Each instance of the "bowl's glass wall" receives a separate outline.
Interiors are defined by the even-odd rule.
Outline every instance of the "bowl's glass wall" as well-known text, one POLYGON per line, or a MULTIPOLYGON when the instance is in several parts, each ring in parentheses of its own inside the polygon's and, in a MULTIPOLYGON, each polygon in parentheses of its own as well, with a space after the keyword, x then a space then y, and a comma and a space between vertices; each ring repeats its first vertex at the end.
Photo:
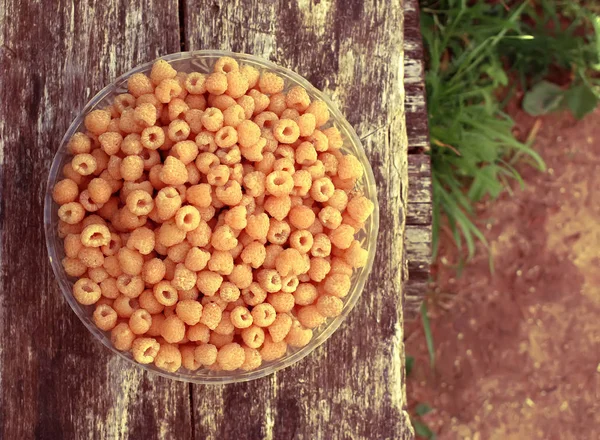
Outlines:
POLYGON ((127 91, 126 83, 129 76, 137 72, 149 73, 153 63, 142 65, 120 77, 113 83, 102 90, 90 101, 68 129, 55 156, 49 175, 45 201, 44 219, 46 238, 50 261, 62 292, 66 300, 92 334, 113 352, 142 368, 169 378, 198 383, 228 383, 244 381, 260 378, 295 363, 307 355, 326 340, 340 325, 355 305, 363 289, 372 266, 375 254, 379 220, 376 186, 373 173, 359 139, 355 132, 329 98, 324 95, 296 73, 255 56, 219 51, 194 51, 168 55, 161 58, 172 64, 175 69, 188 72, 192 71, 209 72, 215 61, 221 56, 231 56, 240 62, 252 65, 258 69, 273 71, 285 79, 286 89, 295 85, 300 85, 305 88, 311 98, 323 100, 327 105, 331 114, 331 120, 340 130, 344 139, 343 152, 351 153, 358 157, 365 169, 364 177, 357 184, 357 189, 375 203, 375 211, 367 221, 364 230, 356 237, 370 253, 366 266, 353 273, 351 291, 346 298, 341 316, 331 319, 314 331, 314 337, 308 345, 300 349, 290 349, 285 357, 275 361, 263 363, 258 369, 248 372, 216 372, 202 369, 191 373, 183 368, 175 373, 169 373, 150 365, 141 365, 134 361, 130 353, 120 352, 113 347, 110 341, 110 334, 97 328, 91 318, 94 306, 83 306, 76 302, 71 292, 75 279, 66 275, 61 263, 64 253, 62 241, 57 235, 58 215, 58 206, 52 201, 52 189, 55 183, 62 178, 62 168, 70 159, 66 146, 67 142, 74 133, 82 130, 84 116, 91 110, 109 105, 116 95, 127 91))

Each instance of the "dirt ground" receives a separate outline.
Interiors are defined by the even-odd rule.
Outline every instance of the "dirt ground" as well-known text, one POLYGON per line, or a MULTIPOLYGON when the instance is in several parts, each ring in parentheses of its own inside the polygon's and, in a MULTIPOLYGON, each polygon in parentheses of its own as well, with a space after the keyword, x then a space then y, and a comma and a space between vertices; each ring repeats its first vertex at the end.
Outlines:
MULTIPOLYGON (((506 194, 493 204, 482 206, 479 217, 494 258, 495 272, 490 274, 487 256, 483 250, 465 267, 461 277, 456 278, 456 253, 448 238, 444 238, 435 273, 438 283, 432 287, 429 306, 437 359, 433 370, 430 366, 421 322, 408 323, 406 330, 406 354, 415 357, 415 365, 409 378, 407 389, 411 411, 418 403, 427 402, 434 410, 422 418, 440 439, 515 440, 541 439, 548 440, 590 440, 600 438, 600 114, 599 110, 578 122, 566 113, 539 118, 535 148, 545 159, 549 170, 543 174, 524 165, 519 167, 527 184, 524 190, 515 188, 513 198, 506 194)), ((537 121, 514 107, 510 112, 517 123, 516 136, 525 140, 537 121)))

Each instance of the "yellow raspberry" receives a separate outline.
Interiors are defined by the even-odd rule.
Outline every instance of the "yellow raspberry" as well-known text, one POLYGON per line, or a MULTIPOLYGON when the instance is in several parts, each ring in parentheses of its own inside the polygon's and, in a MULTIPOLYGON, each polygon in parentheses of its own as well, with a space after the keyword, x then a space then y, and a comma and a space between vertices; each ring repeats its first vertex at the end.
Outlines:
POLYGON ((169 185, 183 185, 187 181, 188 177, 188 173, 184 163, 178 159, 172 156, 168 156, 165 161, 160 174, 160 179, 165 183, 169 185))
POLYGON ((196 72, 192 72, 187 75, 185 82, 185 88, 189 93, 194 94, 200 95, 205 93, 206 89, 205 85, 206 75, 201 73, 196 72))
POLYGON ((299 252, 303 254, 309 252, 313 244, 314 240, 312 235, 309 231, 305 230, 297 230, 292 232, 289 239, 289 243, 291 247, 295 249, 299 252))
POLYGON ((365 266, 368 258, 368 251, 362 248, 360 244, 357 240, 354 240, 348 249, 344 253, 344 259, 348 264, 354 268, 362 267, 365 266))
POLYGON ((265 200, 264 204, 264 208, 267 213, 277 220, 281 221, 287 216, 290 211, 291 207, 291 200, 289 195, 284 195, 279 197, 270 196, 265 200))
POLYGON ((289 218, 290 224, 299 229, 307 229, 314 223, 316 216, 313 210, 307 206, 303 205, 299 205, 294 207, 290 209, 289 218))
POLYGON ((132 352, 134 359, 138 362, 142 364, 148 364, 153 363, 160 349, 160 344, 153 338, 142 337, 135 339, 132 345, 132 352))
POLYGON ((322 281, 327 275, 330 272, 331 268, 329 261, 323 258, 319 257, 315 257, 310 260, 310 267, 308 273, 310 279, 316 282, 322 281))
POLYGON ((210 329, 213 330, 218 326, 221 320, 222 316, 222 311, 218 304, 214 303, 208 303, 203 305, 203 310, 200 322, 210 329))
POLYGON ((246 117, 244 108, 240 105, 236 104, 229 107, 223 111, 224 123, 225 126, 230 126, 236 128, 243 120, 247 119, 246 117))
POLYGON ((173 218, 182 205, 182 200, 180 195, 176 188, 172 187, 165 187, 159 191, 154 201, 158 218, 164 221, 173 218))
POLYGON ((226 205, 231 206, 237 205, 241 202, 243 194, 242 192, 241 185, 236 181, 231 180, 224 185, 217 187, 215 190, 215 194, 218 200, 219 200, 226 205))
POLYGON ((258 142, 261 135, 261 131, 259 127, 256 123, 249 120, 244 120, 237 126, 238 140, 239 145, 246 148, 250 147, 258 142))
POLYGON ((111 332, 111 341, 116 349, 122 351, 128 351, 130 350, 135 339, 135 335, 126 323, 120 323, 113 328, 111 332))
POLYGON ((300 348, 306 346, 310 341, 312 339, 313 333, 311 329, 304 328, 297 320, 294 320, 292 326, 289 331, 284 341, 291 347, 300 348))
POLYGON ((244 229, 247 225, 247 210, 245 206, 234 206, 226 212, 225 217, 225 223, 233 229, 240 230, 244 229))
POLYGON ((320 127, 328 121, 330 116, 329 111, 325 102, 321 101, 313 101, 308 107, 304 113, 309 113, 314 115, 316 119, 316 126, 320 127))
POLYGON ((295 299, 292 293, 286 292, 278 292, 274 293, 270 293, 267 298, 267 302, 274 308, 277 313, 286 313, 291 312, 295 305, 295 299))
POLYGON ((97 248, 85 247, 79 251, 78 256, 79 260, 83 263, 89 268, 101 267, 104 262, 104 257, 101 251, 97 248))
POLYGON ((82 153, 74 156, 71 162, 72 169, 81 176, 85 176, 89 175, 93 173, 98 169, 98 165, 95 157, 92 154, 82 153))
POLYGON ((123 140, 123 137, 120 133, 116 132, 107 131, 98 136, 98 140, 102 149, 106 154, 110 155, 114 155, 118 153, 121 148, 121 144, 123 140))
POLYGON ((155 358, 154 363, 157 367, 166 371, 170 372, 174 372, 178 370, 181 366, 182 362, 182 358, 181 353, 177 345, 175 345, 164 343, 166 344, 160 344, 160 348, 155 358))
POLYGON ((81 233, 81 241, 84 246, 89 247, 99 247, 108 245, 111 239, 111 235, 108 227, 102 224, 90 224, 83 229, 81 233))
POLYGON ((257 369, 262 363, 262 359, 259 351, 256 349, 248 347, 243 347, 245 355, 245 358, 244 362, 240 368, 245 371, 249 371, 257 369))
POLYGON ((197 277, 196 273, 186 268, 184 264, 179 263, 176 267, 173 279, 171 283, 176 289, 181 290, 187 290, 191 289, 195 286, 197 281, 197 277))
POLYGON ((281 277, 286 277, 290 275, 298 275, 302 273, 303 265, 303 261, 301 255, 296 249, 290 248, 281 252, 275 262, 275 266, 277 271, 281 277))
MULTIPOLYGON (((290 225, 287 222, 278 220, 275 218, 271 218, 270 223, 269 230, 267 234, 267 240, 271 243, 279 245, 282 245, 286 243, 290 235, 291 231, 290 225)), ((266 260, 264 264, 267 264, 266 260)))
POLYGON ((84 120, 84 124, 87 130, 93 134, 98 136, 107 131, 109 125, 111 120, 111 114, 104 110, 93 110, 87 115, 84 120))
POLYGON ((175 223, 170 222, 168 223, 163 223, 159 229, 158 233, 156 237, 158 243, 168 247, 181 243, 186 237, 186 232, 178 228, 175 223))
POLYGON ((203 219, 197 228, 187 233, 187 240, 194 246, 203 247, 210 243, 212 232, 210 227, 203 219))
POLYGON ((249 265, 243 264, 236 264, 231 273, 228 277, 231 282, 235 284, 238 288, 242 289, 246 289, 252 284, 253 278, 253 274, 252 269, 249 265))
POLYGON ((217 108, 222 111, 236 104, 236 100, 227 94, 221 95, 210 95, 208 101, 210 106, 217 108))
POLYGON ((260 74, 258 70, 252 66, 248 65, 242 65, 239 70, 247 79, 249 84, 249 88, 254 88, 256 85, 260 76, 260 74))
POLYGON ((219 251, 215 250, 212 254, 210 259, 208 263, 208 269, 219 274, 224 275, 229 275, 233 271, 234 265, 233 256, 230 252, 224 251, 219 251))
POLYGON ((331 243, 339 249, 348 249, 354 239, 355 229, 345 223, 334 230, 330 231, 329 236, 331 243))
POLYGON ((76 258, 65 257, 61 262, 66 274, 73 277, 80 277, 85 274, 88 268, 83 262, 76 258))
POLYGON ((173 99, 178 96, 182 93, 182 88, 177 80, 168 78, 161 81, 157 86, 154 93, 157 99, 163 104, 167 104, 173 99))
POLYGON ((200 302, 193 300, 184 300, 178 302, 176 308, 176 313, 179 318, 186 324, 192 326, 198 324, 200 320, 202 313, 203 308, 200 302))
POLYGON ((147 76, 142 73, 136 73, 131 76, 128 80, 127 84, 129 92, 136 98, 146 94, 152 94, 154 91, 154 87, 151 81, 147 76))
POLYGON ((294 186, 292 191, 292 195, 299 196, 303 197, 307 195, 312 185, 312 177, 308 171, 304 170, 298 170, 292 175, 294 183, 294 186))
POLYGON ((319 219, 323 226, 329 229, 335 230, 341 225, 342 221, 342 214, 336 209, 330 206, 326 206, 320 210, 318 215, 319 219))
POLYGON ((268 328, 269 334, 271 337, 272 341, 276 343, 284 340, 289 332, 292 326, 292 318, 286 313, 278 313, 273 322, 268 328))
POLYGON ((352 218, 359 222, 365 222, 374 210, 374 205, 372 201, 363 196, 356 196, 351 199, 348 203, 347 207, 347 211, 352 218))
POLYGON ((189 340, 193 342, 204 343, 208 343, 210 335, 210 329, 202 323, 198 323, 188 328, 186 335, 189 340))
POLYGON ((282 93, 277 93, 270 96, 270 101, 268 111, 275 113, 279 117, 281 118, 281 116, 286 109, 286 96, 282 93))
POLYGON ((338 316, 341 314, 343 307, 343 303, 339 297, 331 295, 321 295, 317 301, 317 309, 323 316, 328 317, 333 317, 338 316))
POLYGON ((262 93, 269 94, 273 94, 278 93, 282 91, 284 87, 284 80, 277 75, 271 72, 265 71, 260 76, 258 84, 259 88, 262 93))
POLYGON ((249 85, 248 79, 243 74, 238 71, 231 71, 226 74, 227 84, 227 88, 226 93, 230 96, 235 99, 239 98, 245 94, 248 89, 249 85))
POLYGON ((184 114, 189 108, 183 99, 179 98, 173 98, 168 104, 167 110, 169 122, 179 118, 183 117, 184 114))
POLYGON ((274 171, 265 178, 266 189, 270 194, 277 197, 289 195, 292 191, 294 184, 292 176, 289 172, 283 171, 274 171))
POLYGON ((194 351, 194 354, 196 361, 205 366, 209 366, 214 365, 217 359, 218 351, 216 346, 212 344, 206 343, 202 343, 196 347, 194 351))
POLYGON ((243 365, 245 358, 245 353, 243 349, 239 344, 235 343, 230 343, 221 347, 218 351, 217 358, 217 362, 222 369, 226 371, 230 371, 235 370, 239 368, 243 365))
POLYGON ((331 180, 327 177, 323 177, 313 181, 310 191, 310 193, 313 199, 318 202, 326 202, 333 194, 335 189, 334 185, 331 180))
POLYGON ((149 127, 155 125, 157 118, 157 113, 156 108, 153 104, 149 103, 142 103, 135 108, 133 117, 135 122, 145 127, 149 127))
POLYGON ((327 294, 335 296, 341 298, 345 297, 348 293, 350 289, 351 285, 351 281, 349 276, 344 274, 338 273, 329 274, 323 283, 323 289, 327 294))
POLYGON ((212 187, 208 184, 200 183, 202 184, 193 185, 187 189, 186 193, 186 197, 189 203, 194 205, 199 208, 206 208, 210 206, 212 202, 212 187))
POLYGON ((261 357, 263 361, 272 361, 278 359, 282 357, 286 354, 287 350, 287 344, 285 341, 275 342, 271 339, 270 335, 266 335, 262 348, 259 350, 261 357))
POLYGON ((84 133, 78 132, 73 135, 70 139, 67 146, 69 152, 73 155, 85 153, 90 153, 91 149, 91 138, 84 133))
POLYGON ((209 296, 213 296, 219 289, 223 281, 223 277, 219 274, 208 270, 203 270, 197 274, 197 282, 196 284, 198 288, 204 295, 209 296))
POLYGON ((166 79, 172 79, 176 77, 177 71, 167 62, 163 60, 157 60, 153 65, 151 70, 150 77, 155 86, 157 85, 166 79))
POLYGON ((256 269, 260 267, 263 263, 266 256, 266 251, 264 245, 257 241, 253 241, 244 248, 241 254, 241 258, 244 263, 250 265, 256 269))
POLYGON ((220 95, 224 93, 227 89, 228 85, 227 78, 226 74, 219 72, 214 72, 206 77, 205 84, 206 90, 210 93, 214 95, 220 95))
POLYGON ((87 278, 81 278, 77 280, 73 286, 73 295, 78 302, 83 305, 90 305, 96 303, 100 298, 102 294, 101 293, 100 287, 98 284, 87 278))
POLYGON ((76 201, 79 195, 79 189, 77 183, 72 180, 67 178, 60 181, 56 183, 53 189, 53 197, 54 201, 60 205, 76 201))
POLYGON ((273 130, 273 134, 276 139, 280 142, 286 144, 292 144, 297 141, 300 134, 298 125, 295 121, 288 119, 281 119, 274 124, 273 130))
POLYGON ((360 179, 364 172, 362 164, 360 162, 355 156, 348 154, 341 157, 338 162, 338 174, 341 179, 360 179))

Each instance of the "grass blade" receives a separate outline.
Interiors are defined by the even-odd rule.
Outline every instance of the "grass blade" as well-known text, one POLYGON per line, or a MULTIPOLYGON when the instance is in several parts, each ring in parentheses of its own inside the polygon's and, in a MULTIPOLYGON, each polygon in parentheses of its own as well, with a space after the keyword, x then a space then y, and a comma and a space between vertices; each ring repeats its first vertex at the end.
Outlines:
POLYGON ((426 301, 424 301, 421 306, 421 313, 426 342, 429 354, 430 364, 431 369, 435 369, 435 351, 433 338, 431 330, 429 318, 427 314, 427 308, 426 301))

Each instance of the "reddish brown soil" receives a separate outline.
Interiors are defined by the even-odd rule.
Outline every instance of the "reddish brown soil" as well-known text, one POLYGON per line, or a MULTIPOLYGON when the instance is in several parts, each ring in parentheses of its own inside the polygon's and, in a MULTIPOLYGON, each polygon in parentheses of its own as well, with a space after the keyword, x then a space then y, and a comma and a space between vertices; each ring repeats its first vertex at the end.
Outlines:
MULTIPOLYGON (((422 418, 441 439, 516 440, 589 440, 600 438, 600 110, 578 122, 566 113, 539 118, 535 147, 547 162, 548 172, 538 172, 524 165, 519 167, 527 184, 525 190, 515 189, 513 198, 506 194, 494 203, 482 207, 479 216, 494 258, 495 272, 490 274, 486 252, 482 248, 457 279, 455 268, 456 253, 449 238, 444 238, 436 270, 437 283, 432 289, 429 305, 436 355, 435 369, 431 371, 421 322, 409 323, 406 330, 406 353, 415 357, 415 366, 408 380, 408 395, 412 411, 417 403, 426 402, 435 409, 422 418)), ((523 140, 537 123, 535 119, 513 108, 511 114, 517 123, 516 134, 523 140)))

